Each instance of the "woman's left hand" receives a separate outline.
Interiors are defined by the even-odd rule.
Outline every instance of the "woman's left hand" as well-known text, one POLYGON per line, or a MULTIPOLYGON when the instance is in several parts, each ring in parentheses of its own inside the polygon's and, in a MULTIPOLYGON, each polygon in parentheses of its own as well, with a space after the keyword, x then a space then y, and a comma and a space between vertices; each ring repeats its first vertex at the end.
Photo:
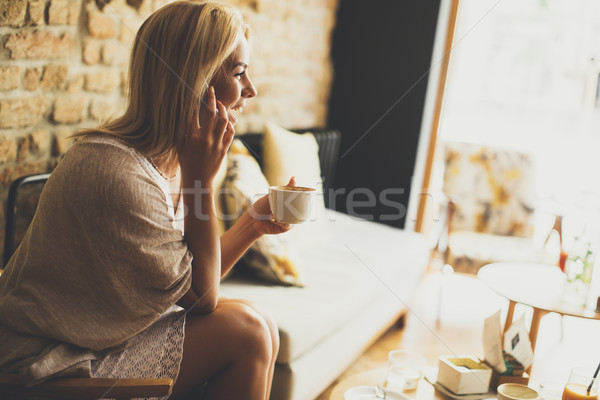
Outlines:
MULTIPOLYGON (((267 194, 252 204, 247 212, 251 216, 254 229, 261 235, 266 234, 277 234, 289 231, 292 227, 292 225, 278 222, 275 219, 271 211, 267 194)), ((295 186, 295 180, 292 176, 287 186, 295 186)))

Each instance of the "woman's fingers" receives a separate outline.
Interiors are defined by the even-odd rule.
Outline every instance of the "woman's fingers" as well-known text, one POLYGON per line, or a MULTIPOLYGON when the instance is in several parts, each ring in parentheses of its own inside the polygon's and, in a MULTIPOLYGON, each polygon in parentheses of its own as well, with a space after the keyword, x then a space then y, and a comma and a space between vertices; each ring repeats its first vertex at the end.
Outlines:
POLYGON ((285 186, 296 186, 295 178, 296 177, 292 176, 289 181, 287 185, 285 186))
POLYGON ((223 136, 223 144, 226 150, 229 149, 230 146, 234 138, 235 134, 234 126, 232 122, 228 120, 227 124, 227 128, 223 136))
POLYGON ((215 91, 213 86, 210 86, 207 95, 207 103, 206 105, 209 112, 214 115, 217 109, 217 103, 215 91))
POLYGON ((179 159, 182 170, 187 171, 189 176, 193 176, 200 181, 211 180, 215 177, 232 142, 235 134, 234 126, 235 118, 230 118, 227 107, 219 101, 213 86, 209 86, 194 112, 195 121, 190 124, 186 137, 186 143, 180 151, 179 159))
POLYGON ((204 132, 205 139, 211 143, 220 144, 229 145, 234 133, 233 126, 229 120, 226 107, 216 98, 214 87, 210 86, 200 107, 198 119, 199 128, 204 132))
POLYGON ((229 121, 226 108, 221 102, 217 100, 216 103, 217 110, 216 119, 217 117, 215 128, 215 135, 222 136, 226 130, 228 126, 229 121))
POLYGON ((217 114, 217 101, 213 85, 209 87, 206 93, 204 99, 201 100, 201 104, 199 106, 199 111, 198 122, 200 127, 207 128, 211 128, 214 124, 215 115, 217 114))
POLYGON ((191 128, 194 132, 201 128, 200 118, 200 114, 201 106, 199 103, 194 110, 193 118, 192 116, 191 128))

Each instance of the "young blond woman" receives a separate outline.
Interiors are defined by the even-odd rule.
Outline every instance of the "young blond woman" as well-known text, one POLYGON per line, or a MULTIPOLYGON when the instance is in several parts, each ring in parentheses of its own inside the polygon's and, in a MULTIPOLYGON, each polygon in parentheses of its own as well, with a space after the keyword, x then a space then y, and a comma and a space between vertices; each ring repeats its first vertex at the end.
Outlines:
POLYGON ((123 115, 96 129, 82 132, 50 177, 44 189, 32 225, 0 278, 0 370, 26 375, 32 384, 57 376, 132 377, 168 377, 176 380, 171 398, 185 398, 203 384, 206 399, 268 399, 279 342, 276 324, 265 312, 242 300, 219 299, 220 279, 260 235, 284 233, 290 227, 272 221, 266 196, 256 201, 227 232, 219 236, 213 197, 213 182, 234 135, 235 118, 230 110, 242 108, 257 93, 248 75, 249 57, 248 31, 238 11, 228 4, 187 0, 170 3, 150 16, 140 28, 132 51, 129 79, 129 102, 123 115))

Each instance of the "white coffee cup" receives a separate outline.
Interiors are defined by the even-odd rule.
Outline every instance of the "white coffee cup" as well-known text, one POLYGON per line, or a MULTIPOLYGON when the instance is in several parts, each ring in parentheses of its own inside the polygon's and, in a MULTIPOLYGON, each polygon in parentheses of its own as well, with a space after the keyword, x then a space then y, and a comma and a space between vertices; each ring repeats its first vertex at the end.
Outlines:
POLYGON ((513 383, 506 383, 498 386, 497 391, 497 396, 498 400, 535 400, 539 398, 539 393, 535 390, 531 388, 526 385, 513 383))
POLYGON ((309 219, 311 215, 311 209, 316 200, 316 189, 297 186, 273 186, 269 188, 269 202, 271 210, 276 220, 279 222, 290 224, 299 224, 309 219))

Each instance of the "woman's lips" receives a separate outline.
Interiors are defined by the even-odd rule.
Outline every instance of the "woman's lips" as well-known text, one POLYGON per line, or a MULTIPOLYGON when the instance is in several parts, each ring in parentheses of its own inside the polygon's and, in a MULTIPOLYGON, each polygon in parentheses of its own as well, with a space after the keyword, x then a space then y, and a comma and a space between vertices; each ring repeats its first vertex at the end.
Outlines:
POLYGON ((245 102, 238 104, 232 107, 231 109, 235 111, 241 112, 245 106, 245 102))

